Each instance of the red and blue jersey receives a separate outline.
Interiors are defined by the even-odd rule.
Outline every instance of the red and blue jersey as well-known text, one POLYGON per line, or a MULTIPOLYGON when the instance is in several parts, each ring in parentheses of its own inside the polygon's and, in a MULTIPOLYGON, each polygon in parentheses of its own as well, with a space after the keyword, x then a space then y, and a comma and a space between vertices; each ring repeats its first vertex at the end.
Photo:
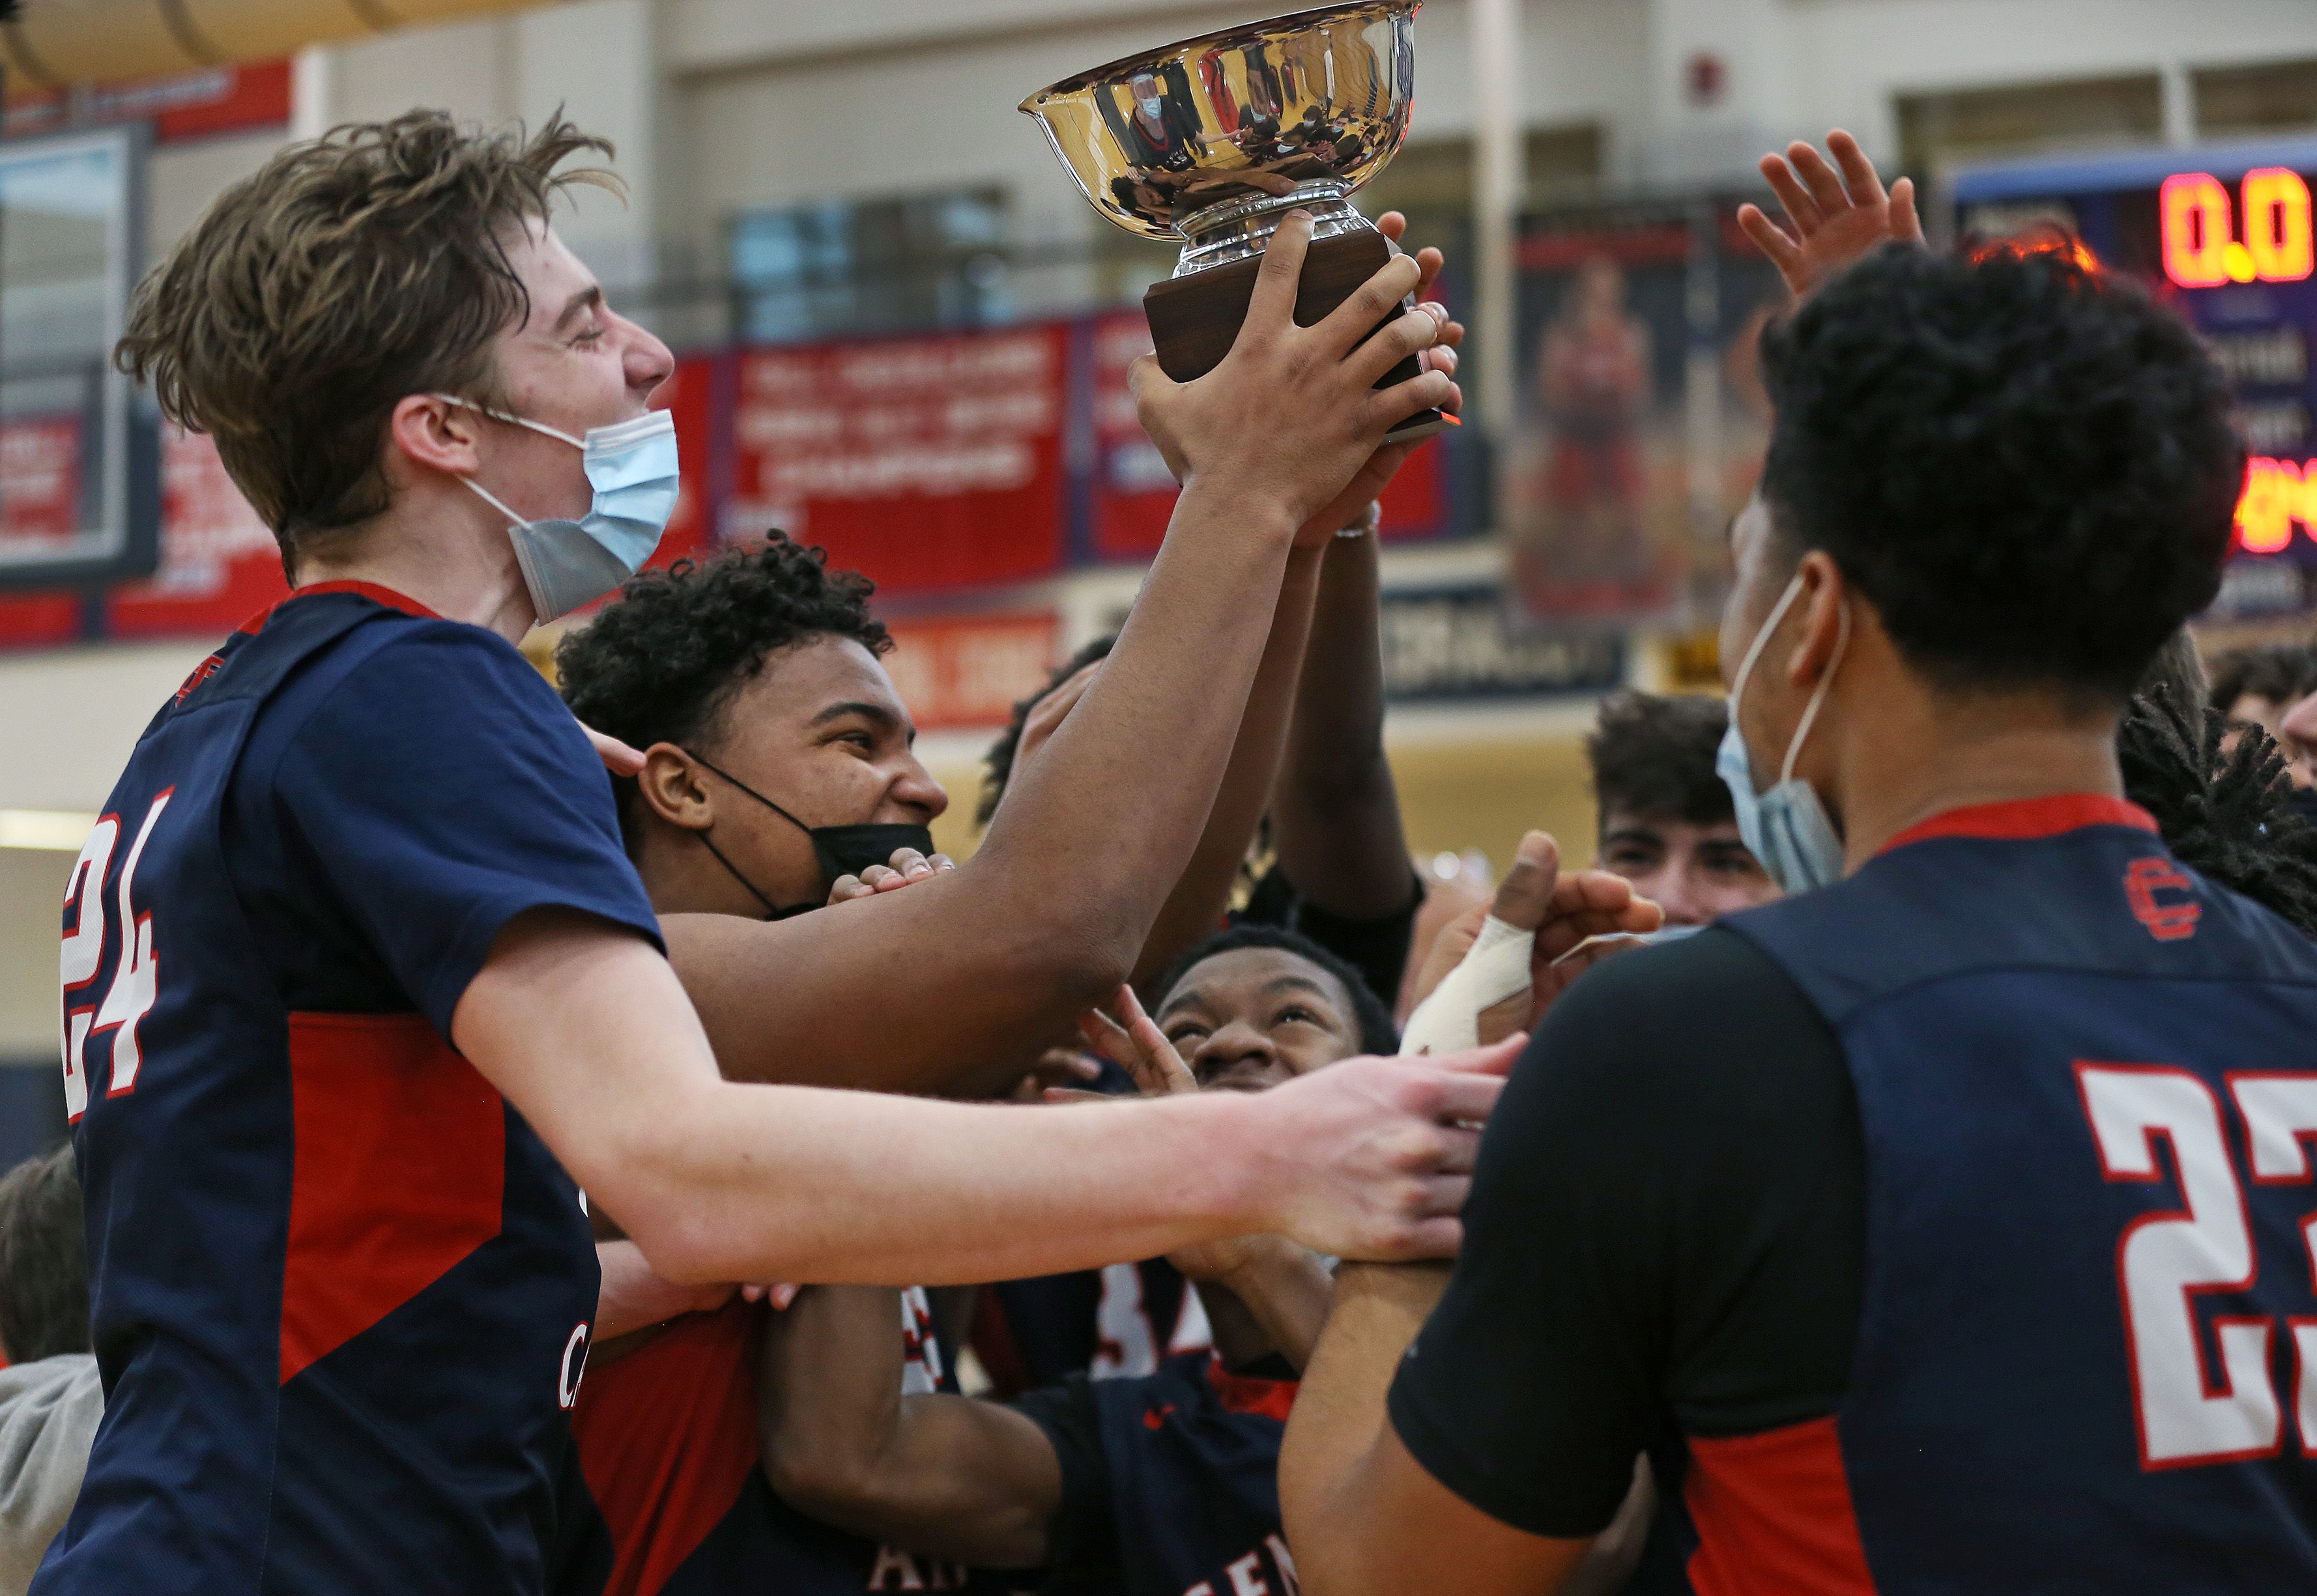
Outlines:
MULTIPOLYGON (((683 1317, 591 1377, 575 1417, 577 1467, 568 1482, 565 1538, 552 1585, 555 1596, 730 1596, 737 1592, 778 1592, 782 1596, 849 1596, 866 1592, 953 1592, 993 1596, 1036 1586, 1035 1574, 1014 1576, 978 1570, 851 1535, 804 1516, 774 1494, 760 1463, 757 1411, 757 1343, 766 1306, 736 1300, 717 1312, 683 1317)), ((957 1390, 924 1292, 913 1289, 901 1296, 905 1394, 957 1390)))
POLYGON ((41 1596, 448 1591, 524 1596, 541 1590, 598 1281, 583 1199, 533 1130, 446 1040, 458 1001, 508 921, 533 907, 576 909, 657 940, 656 919, 623 853, 606 773, 554 691, 505 640, 365 584, 308 587, 247 624, 194 673, 143 735, 68 878, 61 960, 63 1069, 86 1204, 94 1338, 108 1401, 76 1509, 33 1584, 41 1596))
POLYGON ((1959 810, 1906 833, 1847 881, 1728 921, 1791 977, 1838 1037, 1856 1093, 1865 1155, 1865 1274, 1847 1391, 1829 1417, 1771 1434, 1694 1448, 1677 1494, 1690 1585, 1701 1592, 1776 1588, 1908 1596, 1952 1592, 2178 1591, 2264 1592, 2317 1589, 2317 945, 2268 912, 2198 877, 2168 854, 2145 814, 2115 799, 2082 797, 1959 810))
POLYGON ((1081 1376, 1024 1399, 1018 1405, 1045 1431, 1061 1464, 1064 1493, 1050 1531, 1057 1577, 1051 1590, 1123 1592, 1123 1596, 1295 1596, 1295 1573, 1281 1524, 1276 1479, 1279 1454, 1297 1382, 1230 1375, 1212 1351, 1167 1358, 1149 1376, 1093 1379, 1081 1376))

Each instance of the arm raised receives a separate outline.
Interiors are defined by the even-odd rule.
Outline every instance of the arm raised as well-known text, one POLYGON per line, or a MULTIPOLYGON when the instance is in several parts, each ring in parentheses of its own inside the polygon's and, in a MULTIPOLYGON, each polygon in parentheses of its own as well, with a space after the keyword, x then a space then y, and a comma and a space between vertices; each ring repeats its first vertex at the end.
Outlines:
MULTIPOLYGON (((1368 386, 1400 359, 1438 343, 1447 324, 1437 313, 1402 317, 1370 335, 1351 302, 1315 327, 1296 326, 1291 310, 1310 227, 1307 218, 1282 225, 1265 260, 1248 320, 1230 356, 1205 378, 1176 386, 1146 362, 1135 374, 1144 423, 1185 481, 1166 540, 1108 664, 1032 767, 1020 773, 980 850, 960 869, 901 891, 824 909, 798 923, 672 916, 666 926, 672 958, 726 1072, 737 1078, 931 1091, 1002 1088, 1026 1048, 1105 997, 1129 974, 1208 825, 1275 621, 1291 546, 1377 453, 1385 430, 1417 409, 1455 402, 1453 379, 1436 370, 1381 391, 1368 386), (897 971, 906 973, 911 1002, 891 1002, 897 971)), ((1403 256, 1387 263, 1362 295, 1395 302, 1421 269, 1403 256)))

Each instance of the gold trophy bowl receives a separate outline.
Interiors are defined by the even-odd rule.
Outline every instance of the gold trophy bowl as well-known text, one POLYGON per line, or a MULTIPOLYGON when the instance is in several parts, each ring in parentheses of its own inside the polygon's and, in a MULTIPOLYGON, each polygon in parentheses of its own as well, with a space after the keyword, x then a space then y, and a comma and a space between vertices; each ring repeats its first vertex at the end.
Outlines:
MULTIPOLYGON (((1320 320, 1388 261, 1394 247, 1349 201, 1400 149, 1409 121, 1413 89, 1413 21, 1421 0, 1359 0, 1232 28, 1117 61, 1062 80, 1022 102, 1090 202, 1116 225, 1146 237, 1185 241, 1173 277, 1152 286, 1143 300, 1162 370, 1177 382, 1203 376, 1227 355, 1247 308, 1263 248, 1287 210, 1302 207, 1314 217, 1313 237, 1299 288, 1295 319, 1306 325, 1320 320)), ((1454 424, 1436 411, 1424 411, 1391 430, 1395 441, 1422 437, 1454 424)), ((1379 382, 1389 387, 1421 370, 1412 356, 1379 382)))

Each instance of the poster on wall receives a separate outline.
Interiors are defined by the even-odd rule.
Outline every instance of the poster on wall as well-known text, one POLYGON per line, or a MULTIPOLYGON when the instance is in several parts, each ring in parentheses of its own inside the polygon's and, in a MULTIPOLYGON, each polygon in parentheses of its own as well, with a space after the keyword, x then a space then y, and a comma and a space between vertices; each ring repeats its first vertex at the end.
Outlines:
POLYGON ((863 570, 888 593, 922 593, 1038 578, 1060 568, 1065 542, 1063 456, 1068 332, 1060 324, 746 351, 738 355, 731 495, 721 507, 720 534, 726 542, 756 538, 774 527, 828 549, 831 566, 863 570))
MULTIPOLYGON (((1128 375, 1132 363, 1153 347, 1147 322, 1140 311, 1120 311, 1094 317, 1091 331, 1091 469, 1089 551, 1097 561, 1148 560, 1161 544, 1178 490, 1173 475, 1140 424, 1128 375)), ((1440 537, 1454 530, 1445 466, 1445 439, 1425 442, 1407 459, 1383 496, 1382 535, 1386 541, 1440 537)))
POLYGON ((1758 332, 1784 297, 1773 271, 1733 227, 1725 207, 1705 204, 1601 209, 1531 218, 1519 245, 1522 367, 1501 509, 1518 599, 1531 618, 1564 626, 1677 624, 1718 611, 1723 575, 1722 527, 1749 493, 1767 433, 1767 404, 1758 375, 1758 332))

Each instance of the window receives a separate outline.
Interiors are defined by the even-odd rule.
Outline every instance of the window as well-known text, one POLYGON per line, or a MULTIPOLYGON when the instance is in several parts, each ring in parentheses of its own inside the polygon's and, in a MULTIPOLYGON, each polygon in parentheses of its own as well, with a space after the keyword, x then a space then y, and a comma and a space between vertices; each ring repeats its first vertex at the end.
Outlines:
POLYGON ((1904 171, 1929 174, 1944 164, 2048 150, 2148 143, 2162 138, 2161 82, 2155 73, 2119 76, 2043 82, 1901 95, 1896 105, 1904 171))
POLYGON ((905 328, 970 326, 1004 319, 1010 314, 1005 259, 1006 203, 1000 191, 968 191, 896 198, 831 201, 740 213, 730 225, 729 241, 738 333, 749 341, 778 341, 905 328))
POLYGON ((2250 136, 2317 129, 2317 58, 2197 69, 2191 76, 2199 133, 2208 137, 2250 136))

